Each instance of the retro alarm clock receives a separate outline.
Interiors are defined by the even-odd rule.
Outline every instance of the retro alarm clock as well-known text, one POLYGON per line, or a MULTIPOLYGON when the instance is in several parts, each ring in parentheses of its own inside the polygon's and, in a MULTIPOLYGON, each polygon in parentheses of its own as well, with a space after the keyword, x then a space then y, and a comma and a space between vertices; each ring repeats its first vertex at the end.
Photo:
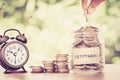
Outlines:
POLYGON ((0 60, 1 66, 5 69, 6 69, 5 73, 7 73, 9 69, 9 71, 15 71, 21 68, 23 69, 23 72, 26 72, 25 68, 24 67, 24 66, 28 60, 29 56, 29 52, 27 47, 26 47, 25 43, 27 43, 27 40, 25 36, 23 35, 25 34, 21 34, 19 30, 15 29, 9 29, 5 31, 3 35, 0 36, 0 43, 1 47, 0 52, 0 60), (9 31, 14 31, 18 32, 18 35, 15 37, 10 37, 5 34, 9 31))

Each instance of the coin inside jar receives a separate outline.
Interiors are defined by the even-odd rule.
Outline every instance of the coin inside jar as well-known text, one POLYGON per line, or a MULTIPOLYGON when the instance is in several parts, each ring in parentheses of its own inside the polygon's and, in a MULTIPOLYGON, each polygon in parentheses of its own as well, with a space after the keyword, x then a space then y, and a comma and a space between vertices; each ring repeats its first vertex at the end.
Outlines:
POLYGON ((84 68, 84 64, 82 65, 73 65, 72 68, 76 69, 80 69, 84 68))
POLYGON ((75 38, 73 45, 76 46, 78 44, 82 44, 83 39, 77 38, 75 38))

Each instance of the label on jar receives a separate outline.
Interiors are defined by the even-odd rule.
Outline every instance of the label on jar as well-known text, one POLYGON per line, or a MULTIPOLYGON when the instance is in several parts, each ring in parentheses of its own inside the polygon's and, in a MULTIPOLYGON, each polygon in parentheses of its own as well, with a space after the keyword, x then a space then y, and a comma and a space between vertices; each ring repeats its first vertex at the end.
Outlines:
POLYGON ((88 64, 95 63, 99 63, 99 55, 100 51, 99 53, 99 47, 94 47, 90 48, 74 48, 72 52, 73 56, 72 54, 73 59, 73 63, 77 65, 82 64, 88 64))

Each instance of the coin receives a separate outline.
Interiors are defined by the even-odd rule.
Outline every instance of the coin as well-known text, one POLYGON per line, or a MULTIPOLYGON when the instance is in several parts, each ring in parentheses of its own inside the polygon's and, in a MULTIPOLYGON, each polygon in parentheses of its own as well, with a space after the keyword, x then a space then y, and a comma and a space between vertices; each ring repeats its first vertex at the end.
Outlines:
POLYGON ((30 68, 32 68, 31 74, 32 73, 42 73, 44 70, 44 68, 40 66, 30 66, 30 68))
POLYGON ((57 72, 60 73, 69 73, 69 69, 58 69, 57 72))
POLYGON ((56 59, 56 61, 60 62, 58 61, 63 61, 64 62, 68 60, 68 56, 67 58, 68 54, 57 54, 56 59))

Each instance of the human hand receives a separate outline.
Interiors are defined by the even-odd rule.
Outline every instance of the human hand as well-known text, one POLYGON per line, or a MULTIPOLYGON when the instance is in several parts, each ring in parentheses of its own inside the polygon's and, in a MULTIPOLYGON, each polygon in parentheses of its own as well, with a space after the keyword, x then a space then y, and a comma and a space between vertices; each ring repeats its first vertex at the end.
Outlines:
POLYGON ((90 15, 94 12, 97 6, 104 1, 106 0, 90 0, 90 4, 87 5, 88 1, 89 0, 82 0, 82 6, 84 13, 84 15, 88 15, 86 14, 90 15))

